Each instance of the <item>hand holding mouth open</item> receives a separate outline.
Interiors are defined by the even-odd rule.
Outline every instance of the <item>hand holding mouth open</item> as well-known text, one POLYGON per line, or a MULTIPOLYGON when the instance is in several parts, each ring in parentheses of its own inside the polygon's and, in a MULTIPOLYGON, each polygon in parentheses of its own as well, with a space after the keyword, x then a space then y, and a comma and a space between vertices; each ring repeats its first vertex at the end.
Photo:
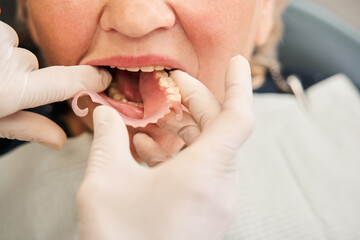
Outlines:
MULTIPOLYGON (((231 62, 226 77, 226 94, 224 102, 220 103, 210 91, 198 81, 184 72, 174 70, 172 77, 180 89, 183 104, 189 109, 189 114, 185 113, 183 120, 178 124, 172 126, 169 122, 165 123, 189 145, 175 156, 168 156, 166 161, 152 168, 146 168, 138 164, 131 155, 126 127, 118 112, 106 106, 97 107, 94 112, 94 139, 85 176, 78 193, 80 239, 220 239, 234 214, 235 206, 235 179, 236 169, 235 154, 249 136, 253 127, 252 94, 249 64, 243 57, 234 57, 231 62)), ((153 142, 147 146, 146 162, 150 165, 158 163, 157 158, 163 158, 160 147, 153 142)), ((147 135, 138 135, 134 140, 145 137, 147 135)))
POLYGON ((18 37, 15 31, 8 25, 0 21, 0 125, 0 137, 14 139, 37 142, 56 149, 62 148, 66 141, 66 136, 63 130, 57 125, 49 119, 37 114, 21 110, 35 107, 72 98, 79 90, 88 89, 98 92, 103 91, 110 83, 111 77, 108 72, 88 66, 74 66, 70 67, 60 66, 45 68, 38 70, 38 61, 34 54, 24 49, 18 47, 18 37))

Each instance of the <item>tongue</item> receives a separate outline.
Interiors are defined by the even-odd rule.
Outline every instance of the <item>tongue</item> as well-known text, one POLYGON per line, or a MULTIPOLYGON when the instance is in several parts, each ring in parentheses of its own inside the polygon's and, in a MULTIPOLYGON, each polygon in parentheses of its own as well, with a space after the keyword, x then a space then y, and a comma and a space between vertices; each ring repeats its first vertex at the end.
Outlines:
POLYGON ((135 72, 121 71, 117 71, 114 78, 117 83, 117 86, 120 91, 124 94, 127 100, 134 102, 143 102, 141 95, 139 91, 139 73, 135 72))
POLYGON ((72 107, 76 115, 82 117, 88 114, 88 109, 81 109, 76 105, 80 96, 89 95, 93 102, 109 106, 115 108, 123 119, 126 125, 129 125, 135 127, 144 127, 150 123, 156 123, 159 119, 163 117, 173 109, 176 112, 178 119, 182 119, 182 110, 181 103, 172 101, 168 99, 168 94, 166 88, 159 86, 159 77, 156 76, 156 72, 149 73, 141 72, 139 77, 139 81, 136 80, 138 73, 136 75, 131 73, 129 74, 123 71, 121 74, 116 74, 115 78, 117 81, 118 87, 124 94, 128 100, 136 102, 143 100, 144 109, 133 105, 114 100, 108 97, 104 93, 98 94, 88 90, 84 90, 78 93, 74 98, 72 103, 72 107))

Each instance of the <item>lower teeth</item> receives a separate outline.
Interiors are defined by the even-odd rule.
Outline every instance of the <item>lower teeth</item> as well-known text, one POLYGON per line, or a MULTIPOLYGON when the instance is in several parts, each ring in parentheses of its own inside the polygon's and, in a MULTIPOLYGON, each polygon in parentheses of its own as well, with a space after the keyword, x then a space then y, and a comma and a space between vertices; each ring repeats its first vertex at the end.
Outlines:
POLYGON ((116 83, 112 83, 109 88, 107 92, 108 96, 113 99, 117 101, 119 101, 132 105, 143 108, 144 107, 143 103, 134 102, 130 101, 127 100, 124 94, 119 91, 116 85, 116 83))
MULTIPOLYGON (((159 77, 159 85, 162 87, 166 88, 166 92, 168 93, 168 98, 172 101, 181 103, 181 96, 179 92, 179 89, 177 88, 175 83, 171 77, 170 78, 168 74, 166 71, 162 70, 163 71, 156 71, 156 76, 159 77)), ((117 88, 117 84, 116 82, 112 82, 109 87, 107 91, 108 96, 113 99, 117 101, 119 101, 132 105, 142 108, 144 108, 144 104, 140 102, 136 102, 128 101, 123 93, 117 88)))

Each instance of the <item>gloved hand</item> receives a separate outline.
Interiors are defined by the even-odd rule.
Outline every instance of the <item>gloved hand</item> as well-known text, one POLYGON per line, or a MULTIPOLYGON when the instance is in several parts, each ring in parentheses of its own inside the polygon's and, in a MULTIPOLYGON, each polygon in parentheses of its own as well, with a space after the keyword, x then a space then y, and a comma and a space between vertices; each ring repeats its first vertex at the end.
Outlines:
POLYGON ((36 57, 30 52, 24 49, 18 47, 18 37, 15 31, 8 25, 0 21, 0 137, 4 138, 15 139, 38 142, 54 148, 60 148, 65 144, 66 136, 62 129, 49 119, 37 114, 19 110, 35 107, 58 101, 62 101, 71 98, 79 91, 83 89, 90 89, 98 92, 104 90, 109 84, 112 76, 108 73, 89 66, 78 66, 66 67, 62 66, 45 68, 38 71, 38 62, 36 57))
MULTIPOLYGON (((129 150, 129 142, 125 125, 115 110, 105 106, 97 107, 94 112, 94 120, 95 134, 86 172, 77 196, 79 215, 79 223, 80 239, 144 239, 148 240, 175 239, 197 240, 202 239, 220 239, 234 214, 235 200, 236 152, 250 135, 253 123, 251 82, 248 62, 243 57, 234 57, 231 62, 226 79, 226 96, 222 105, 205 86, 185 73, 178 71, 173 72, 172 76, 181 90, 183 104, 189 109, 193 122, 186 117, 181 135, 189 146, 175 156, 167 156, 168 160, 152 168, 146 168, 135 162, 129 150)), ((146 157, 148 163, 157 163, 158 157, 163 158, 162 151, 153 140, 143 134, 135 135, 135 142, 143 138, 148 153, 146 157)))

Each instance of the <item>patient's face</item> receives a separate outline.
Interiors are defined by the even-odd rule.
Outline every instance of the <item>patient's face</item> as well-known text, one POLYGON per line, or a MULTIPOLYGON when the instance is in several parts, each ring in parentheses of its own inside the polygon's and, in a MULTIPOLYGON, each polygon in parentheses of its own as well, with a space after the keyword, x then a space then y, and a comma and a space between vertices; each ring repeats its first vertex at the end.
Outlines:
MULTIPOLYGON (((221 101, 224 96, 224 76, 230 59, 237 54, 241 54, 249 58, 255 44, 264 42, 267 34, 271 28, 271 24, 264 23, 272 19, 274 0, 56 0, 26 0, 29 19, 29 27, 35 42, 39 44, 48 65, 70 65, 85 64, 90 61, 104 59, 115 56, 130 57, 146 56, 144 64, 151 65, 157 56, 161 56, 164 65, 168 62, 187 72, 205 84, 216 96, 221 101)), ((164 133, 155 126, 150 126, 147 131, 151 136, 155 136, 167 148, 166 144, 170 143, 174 146, 175 139, 164 133)))

